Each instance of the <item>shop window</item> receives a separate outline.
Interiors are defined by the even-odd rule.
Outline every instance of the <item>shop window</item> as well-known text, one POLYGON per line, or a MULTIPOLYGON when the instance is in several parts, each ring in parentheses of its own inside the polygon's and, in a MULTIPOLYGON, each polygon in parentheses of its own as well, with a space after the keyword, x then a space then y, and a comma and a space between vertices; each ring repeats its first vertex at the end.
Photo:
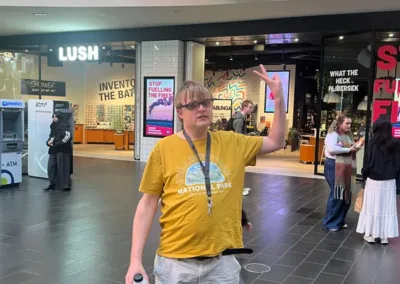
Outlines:
MULTIPOLYGON (((316 170, 318 174, 324 174, 324 138, 335 118, 345 112, 352 120, 351 132, 356 141, 366 135, 368 95, 369 86, 370 58, 372 39, 372 35, 367 33, 353 35, 338 35, 324 39, 324 51, 322 77, 322 83, 318 84, 321 91, 321 112, 319 124, 320 138, 318 142, 318 154, 316 158, 316 170)), ((364 148, 357 153, 357 174, 361 174, 364 154, 364 148)))
MULTIPOLYGON (((23 87, 26 80, 34 80, 38 81, 39 77, 39 56, 38 47, 34 47, 30 47, 19 51, 13 50, 0 50, 0 99, 11 99, 27 101, 28 99, 37 98, 37 95, 30 95, 25 92, 23 87)), ((28 165, 27 161, 28 137, 28 117, 27 108, 25 108, 24 119, 24 140, 22 160, 22 170, 23 174, 26 174, 28 165)))

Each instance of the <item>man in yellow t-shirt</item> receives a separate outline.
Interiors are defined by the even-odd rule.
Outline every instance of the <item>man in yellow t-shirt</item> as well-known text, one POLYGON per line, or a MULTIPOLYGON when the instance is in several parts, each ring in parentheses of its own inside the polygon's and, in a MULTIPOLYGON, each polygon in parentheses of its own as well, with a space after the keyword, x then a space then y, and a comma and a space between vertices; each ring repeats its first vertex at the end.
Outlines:
POLYGON ((161 231, 160 242, 154 265, 154 273, 157 284, 196 283, 239 284, 241 266, 232 254, 232 249, 243 248, 241 223, 242 193, 246 165, 255 165, 256 155, 269 153, 283 148, 285 140, 285 122, 286 118, 281 81, 279 77, 269 78, 265 69, 261 64, 261 72, 255 72, 268 85, 275 95, 275 113, 272 127, 269 137, 258 137, 246 136, 232 132, 212 132, 206 131, 212 120, 212 96, 205 87, 197 83, 189 81, 184 84, 177 93, 175 100, 178 115, 184 126, 183 131, 163 139, 158 142, 151 153, 139 188, 143 196, 137 207, 133 225, 131 261, 126 278, 126 284, 131 284, 135 274, 141 274, 148 281, 142 262, 143 249, 160 199, 162 214, 160 218, 161 231))

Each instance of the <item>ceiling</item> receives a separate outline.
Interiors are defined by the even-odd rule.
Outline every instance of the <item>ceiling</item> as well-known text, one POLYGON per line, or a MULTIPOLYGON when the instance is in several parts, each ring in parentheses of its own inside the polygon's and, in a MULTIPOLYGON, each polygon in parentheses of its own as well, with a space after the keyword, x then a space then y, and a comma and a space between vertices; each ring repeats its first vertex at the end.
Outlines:
MULTIPOLYGON (((284 1, 289 1, 287 0, 128 0, 115 0, 111 1, 107 0, 69 0, 67 6, 65 1, 49 0, 35 0, 35 7, 66 7, 64 6, 73 7, 163 7, 180 6, 219 5, 247 3, 275 2, 284 1)), ((9 5, 3 5, 6 6, 30 6, 31 2, 27 0, 15 0, 9 5)))
POLYGON ((0 10, 0 36, 43 33, 98 30, 177 25, 239 21, 319 15, 387 11, 400 10, 400 1, 396 0, 376 1, 354 0, 350 1, 346 0, 326 1, 321 5, 321 0, 260 0, 236 1, 232 0, 204 1, 171 1, 153 0, 148 3, 155 7, 143 6, 144 1, 113 0, 114 6, 123 5, 131 7, 97 7, 112 1, 100 0, 69 1, 68 5, 73 7, 54 7, 61 4, 54 1, 44 0, 39 0, 39 4, 53 7, 16 7, 28 1, 19 1, 11 3, 17 6, 2 6, 0 10), (80 7, 79 6, 89 4, 90 8, 80 7), (185 6, 178 6, 176 3, 185 4, 185 6))

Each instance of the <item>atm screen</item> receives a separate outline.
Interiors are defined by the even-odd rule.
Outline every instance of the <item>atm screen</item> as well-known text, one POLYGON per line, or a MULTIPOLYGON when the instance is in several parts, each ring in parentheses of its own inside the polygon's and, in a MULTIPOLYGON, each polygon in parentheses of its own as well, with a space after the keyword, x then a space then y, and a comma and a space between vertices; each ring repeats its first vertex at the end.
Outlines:
POLYGON ((13 150, 17 149, 18 145, 17 143, 7 143, 6 145, 6 149, 9 150, 13 150))

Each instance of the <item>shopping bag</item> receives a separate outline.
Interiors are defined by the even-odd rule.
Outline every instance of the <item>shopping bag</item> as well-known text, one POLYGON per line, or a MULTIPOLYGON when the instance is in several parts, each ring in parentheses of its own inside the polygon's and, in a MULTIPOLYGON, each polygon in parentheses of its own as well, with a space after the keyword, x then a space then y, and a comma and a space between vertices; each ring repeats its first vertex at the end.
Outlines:
POLYGON ((357 195, 354 207, 354 211, 358 213, 360 213, 362 209, 363 203, 364 193, 364 189, 360 189, 357 194, 357 195))

